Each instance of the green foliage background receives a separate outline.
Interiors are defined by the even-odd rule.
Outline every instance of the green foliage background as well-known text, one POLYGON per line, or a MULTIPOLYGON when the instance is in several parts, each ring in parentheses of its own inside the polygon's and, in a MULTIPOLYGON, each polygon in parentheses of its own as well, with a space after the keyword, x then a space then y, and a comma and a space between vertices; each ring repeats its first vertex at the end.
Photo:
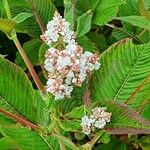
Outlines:
POLYGON ((57 150, 61 149, 86 150, 94 149, 99 150, 130 150, 135 149, 150 150, 150 54, 150 1, 148 0, 59 0, 0 0, 0 150, 47 150, 52 149, 57 150), (45 31, 47 22, 52 19, 56 9, 65 19, 71 23, 71 28, 77 33, 77 42, 82 46, 84 50, 100 53, 100 58, 101 68, 93 73, 88 86, 85 82, 81 88, 75 88, 71 99, 67 99, 60 101, 55 101, 52 95, 45 94, 38 90, 31 76, 30 71, 16 47, 16 41, 18 40, 27 56, 32 64, 43 85, 45 85, 47 78, 47 72, 43 69, 44 57, 47 47, 39 37, 45 31), (102 130, 98 130, 89 136, 85 136, 81 130, 81 119, 84 115, 85 111, 90 114, 91 108, 96 106, 105 106, 112 115, 111 122, 102 130), (89 92, 92 103, 90 107, 84 107, 83 97, 89 92))

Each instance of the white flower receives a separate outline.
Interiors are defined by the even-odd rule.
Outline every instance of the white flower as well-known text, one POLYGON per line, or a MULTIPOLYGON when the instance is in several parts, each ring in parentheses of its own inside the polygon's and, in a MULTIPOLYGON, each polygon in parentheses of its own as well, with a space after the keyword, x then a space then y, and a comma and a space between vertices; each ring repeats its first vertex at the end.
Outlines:
POLYGON ((101 64, 100 63, 96 61, 96 63, 94 65, 94 69, 97 70, 99 69, 101 64))
MULTIPOLYGON (((101 67, 100 66, 98 55, 87 51, 83 52, 83 48, 76 42, 76 36, 74 32, 75 31, 70 30, 70 23, 63 19, 61 15, 57 12, 55 12, 53 19, 54 20, 49 21, 45 32, 42 36, 41 34, 41 39, 46 42, 46 43, 49 47, 49 49, 47 50, 45 55, 46 59, 44 63, 44 67, 48 72, 48 79, 46 89, 47 87, 46 91, 53 94, 54 95, 56 100, 58 99, 62 99, 65 97, 69 98, 70 97, 73 90, 73 85, 81 86, 83 82, 84 82, 86 78, 94 69, 97 70, 101 67)), ((109 117, 105 120, 109 121, 109 117)))
POLYGON ((66 46, 66 49, 69 55, 74 54, 76 49, 76 45, 74 44, 70 44, 66 46))
POLYGON ((80 73, 79 76, 80 81, 82 81, 83 82, 86 78, 86 74, 84 73, 80 73))
POLYGON ((107 122, 110 122, 111 117, 111 113, 107 112, 106 111, 107 108, 105 107, 96 107, 91 111, 93 112, 92 116, 91 114, 89 118, 86 114, 83 118, 82 116, 82 120, 81 124, 83 133, 88 134, 92 133, 91 132, 91 131, 95 131, 96 128, 101 129, 105 127, 107 122))
POLYGON ((72 81, 72 78, 71 77, 67 77, 65 80, 65 82, 67 85, 71 85, 72 81))
POLYGON ((66 77, 70 77, 73 78, 74 76, 74 72, 70 70, 67 75, 66 77))
POLYGON ((53 66, 49 59, 46 59, 44 63, 45 64, 44 67, 46 70, 50 72, 53 71, 53 66))
POLYGON ((99 120, 95 122, 95 127, 100 128, 98 129, 103 128, 104 128, 104 127, 106 124, 106 122, 101 120, 99 120))
POLYGON ((93 55, 94 54, 88 51, 85 51, 84 54, 85 57, 89 57, 93 55))
POLYGON ((65 94, 66 96, 70 96, 72 91, 73 91, 73 87, 71 86, 66 85, 65 89, 63 90, 65 90, 65 94))
POLYGON ((47 29, 51 29, 50 30, 54 29, 55 23, 54 25, 54 20, 50 20, 52 21, 49 21, 47 25, 47 29))
POLYGON ((82 125, 82 130, 84 134, 89 135, 91 133, 91 129, 90 126, 84 125, 83 127, 82 125))
POLYGON ((71 58, 68 56, 64 57, 64 58, 60 56, 59 55, 57 62, 57 66, 65 67, 66 66, 71 66, 72 65, 71 58))
POLYGON ((89 126, 90 127, 91 126, 91 122, 88 116, 86 115, 83 117, 82 118, 81 126, 89 126))
POLYGON ((53 47, 50 47, 48 50, 48 52, 52 53, 50 54, 55 54, 57 49, 53 47))
POLYGON ((64 99, 64 95, 62 94, 56 94, 55 96, 55 100, 59 100, 64 99))
POLYGON ((90 63, 87 63, 87 69, 91 71, 94 70, 94 64, 90 63))

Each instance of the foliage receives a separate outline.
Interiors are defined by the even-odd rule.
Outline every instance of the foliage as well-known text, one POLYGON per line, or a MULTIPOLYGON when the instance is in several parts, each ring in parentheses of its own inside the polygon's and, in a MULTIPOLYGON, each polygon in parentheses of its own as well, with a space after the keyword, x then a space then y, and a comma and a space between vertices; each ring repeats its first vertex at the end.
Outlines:
MULTIPOLYGON (((47 150, 51 149, 58 150, 60 149, 89 150, 93 149, 112 150, 116 149, 121 150, 139 149, 146 150, 150 149, 150 75, 150 4, 149 0, 109 0, 109 3, 105 0, 18 0, 0 0, 0 7, 0 69, 0 148, 3 150, 13 149, 20 150, 47 150), (66 98, 60 101, 55 101, 53 95, 46 93, 45 89, 46 82, 48 78, 48 74, 44 67, 45 56, 48 46, 42 42, 40 35, 44 34, 48 21, 52 20, 54 13, 56 10, 69 22, 71 27, 76 33, 76 42, 86 51, 99 54, 101 66, 99 70, 95 70, 86 80, 81 87, 74 87, 71 98, 66 98), (111 121, 102 129, 95 130, 88 136, 83 133, 81 125, 81 118, 86 114, 91 115, 93 107, 106 107, 107 111, 111 113, 111 121)), ((54 43, 58 45, 61 43, 54 43)))

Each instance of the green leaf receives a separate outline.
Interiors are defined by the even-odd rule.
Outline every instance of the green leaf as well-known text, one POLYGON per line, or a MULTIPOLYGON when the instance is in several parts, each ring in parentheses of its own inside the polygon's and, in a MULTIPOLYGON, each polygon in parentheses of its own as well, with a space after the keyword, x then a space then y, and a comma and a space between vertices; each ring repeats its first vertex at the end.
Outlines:
MULTIPOLYGON (((7 103, 8 102, 4 100, 4 99, 0 97, 0 108, 1 108, 12 113, 13 114, 17 115, 18 114, 14 108, 10 105, 7 103)), ((16 122, 4 115, 0 113, 0 125, 11 125, 15 123, 16 123, 16 122)))
POLYGON ((83 98, 86 88, 86 83, 84 82, 82 86, 83 87, 74 87, 74 89, 71 96, 72 96, 71 99, 67 99, 60 102, 59 102, 61 106, 60 109, 62 113, 63 111, 63 114, 65 114, 69 112, 74 109, 74 108, 82 105, 83 103, 83 98))
POLYGON ((13 20, 5 19, 0 18, 0 30, 4 32, 10 39, 11 37, 11 33, 15 28, 16 24, 13 20))
POLYGON ((110 134, 109 134, 105 132, 103 133, 102 134, 100 137, 98 141, 102 143, 106 144, 110 142, 110 134))
POLYGON ((150 11, 149 11, 145 9, 144 0, 140 0, 138 1, 139 3, 139 9, 142 16, 143 16, 149 20, 150 20, 150 11))
POLYGON ((40 134, 34 131, 32 131, 26 128, 22 128, 16 127, 7 128, 1 127, 0 130, 4 136, 17 146, 19 149, 24 150, 49 150, 49 149, 51 150, 52 148, 40 134))
POLYGON ((35 94, 36 94, 36 99, 34 101, 34 107, 36 108, 37 112, 36 116, 36 120, 40 125, 47 126, 50 121, 50 117, 49 113, 50 115, 50 110, 46 108, 46 104, 44 100, 42 98, 39 91, 37 90, 35 94))
POLYGON ((10 62, 6 60, 2 57, 0 57, 0 84, 0 95, 4 102, 13 108, 13 110, 16 110, 19 114, 24 116, 28 119, 34 122, 35 122, 36 118, 36 111, 34 107, 33 106, 34 101, 36 97, 35 96, 35 92, 32 87, 32 86, 25 73, 18 67, 10 62))
POLYGON ((149 150, 150 148, 150 136, 143 136, 138 142, 142 150, 149 150))
POLYGON ((107 125, 105 129, 108 132, 114 134, 130 134, 128 133, 135 134, 140 134, 144 133, 145 134, 150 134, 147 132, 150 132, 150 122, 149 122, 141 117, 138 113, 133 110, 128 106, 124 104, 120 103, 116 101, 111 101, 107 100, 105 101, 101 101, 96 104, 96 106, 105 107, 107 108, 107 111, 112 113, 111 120, 107 125))
POLYGON ((94 0, 90 1, 82 0, 78 0, 76 5, 77 11, 78 12, 79 12, 81 13, 79 14, 84 13, 91 9, 93 11, 98 7, 101 0, 94 0))
MULTIPOLYGON (((150 122, 149 122, 145 120, 136 112, 130 108, 126 105, 118 102, 117 101, 107 100, 102 100, 104 101, 99 101, 101 102, 94 103, 92 108, 97 107, 106 107, 108 112, 112 113, 111 120, 106 126, 104 129, 106 131, 112 134, 149 134, 150 132, 150 122)), ((64 116, 68 116, 62 120, 61 118, 59 124, 62 129, 66 131, 81 132, 81 119, 84 115, 82 114, 85 112, 80 113, 79 112, 77 116, 76 113, 73 117, 72 113, 75 112, 77 112, 77 110, 81 110, 81 107, 85 107, 83 106, 76 108, 69 113, 64 116), (68 115, 72 114, 71 115, 71 116, 68 115)))
POLYGON ((53 137, 59 141, 60 141, 70 148, 74 150, 79 150, 79 147, 77 146, 73 143, 72 142, 71 140, 61 135, 53 134, 52 137, 53 137))
POLYGON ((117 17, 116 19, 124 21, 131 24, 135 26, 137 26, 141 28, 150 29, 150 21, 145 18, 142 16, 129 16, 125 17, 117 17))
MULTIPOLYGON (((125 102, 131 95, 143 82, 149 75, 150 73, 150 44, 136 45, 133 44, 131 40, 127 39, 118 42, 113 45, 101 55, 100 63, 101 61, 101 67, 95 74, 93 82, 93 100, 97 101, 111 99, 117 100, 121 102, 125 102)), ((136 109, 141 106, 142 102, 150 97, 150 83, 148 82, 136 95, 130 102, 129 104, 132 108, 136 109)))
POLYGON ((85 36, 81 36, 83 37, 80 37, 76 39, 78 43, 81 47, 84 47, 82 48, 86 51, 96 52, 97 51, 97 47, 96 46, 90 39, 85 36))
POLYGON ((96 10, 95 11, 95 15, 93 19, 93 23, 94 23, 101 26, 106 24, 108 22, 112 20, 112 18, 116 16, 119 9, 119 6, 125 2, 124 0, 109 0, 109 2, 108 4, 105 0, 101 0, 96 10))
POLYGON ((51 20, 56 9, 53 3, 49 0, 45 0, 41 2, 41 0, 21 0, 18 2, 15 0, 8 0, 9 5, 11 10, 12 16, 14 17, 20 13, 28 13, 33 15, 33 17, 31 17, 25 20, 17 25, 17 32, 20 32, 27 33, 32 36, 35 37, 39 37, 41 33, 41 29, 42 30, 44 31, 49 20, 51 20))
MULTIPOLYGON (((145 43, 149 42, 149 31, 146 31, 146 29, 141 29, 141 28, 137 26, 133 26, 133 25, 124 21, 122 21, 122 23, 123 27, 119 29, 121 30, 116 31, 118 30, 113 30, 113 36, 118 40, 120 40, 126 37, 132 38, 130 37, 134 38, 135 41, 139 43, 145 43), (126 34, 127 33, 129 34, 126 34)), ((139 16, 140 14, 140 12, 138 0, 126 0, 126 4, 120 6, 119 12, 119 16, 121 17, 128 16, 139 16)), ((146 8, 148 8, 147 6, 146 8)))
MULTIPOLYGON (((40 47, 42 43, 39 39, 33 39, 33 40, 26 42, 23 46, 23 48, 27 55, 33 66, 37 66, 39 63, 39 58, 38 56, 40 47)), ((19 53, 18 51, 17 53, 15 63, 20 66, 24 71, 25 69, 26 71, 27 67, 22 58, 20 54, 19 53)))
POLYGON ((83 16, 78 17, 77 22, 77 36, 79 37, 84 35, 90 31, 91 27, 92 13, 90 9, 89 11, 88 11, 82 15, 83 16))
POLYGON ((4 137, 0 139, 0 146, 2 150, 11 150, 18 149, 18 148, 12 141, 7 138, 4 138, 4 137))
POLYGON ((81 132, 81 124, 80 126, 81 122, 80 120, 62 120, 59 122, 59 126, 65 131, 77 132, 81 132))
POLYGON ((48 74, 46 70, 45 68, 44 70, 44 66, 45 56, 46 52, 48 49, 49 48, 47 44, 43 43, 40 48, 39 50, 39 54, 38 58, 39 56, 39 61, 42 68, 43 68, 42 71, 44 75, 44 76, 47 80, 48 77, 48 74))
POLYGON ((115 149, 120 150, 127 150, 126 143, 125 143, 117 138, 116 137, 112 137, 110 142, 107 144, 99 144, 96 148, 96 150, 117 150, 115 149))
POLYGON ((94 11, 98 4, 100 0, 91 0, 93 1, 80 0, 76 1, 76 0, 71 1, 69 0, 64 0, 65 13, 64 17, 65 15, 65 19, 71 23, 71 27, 74 31, 75 30, 77 18, 85 13, 89 10, 92 10, 94 13, 94 11))
POLYGON ((89 32, 87 35, 87 36, 96 46, 100 52, 100 53, 104 51, 104 49, 105 51, 108 46, 106 42, 106 40, 103 34, 101 34, 94 32, 89 32))
POLYGON ((74 108, 71 112, 70 112, 65 115, 67 118, 76 118, 81 119, 81 116, 84 116, 84 107, 82 106, 74 108))
POLYGON ((33 14, 29 13, 21 13, 19 14, 12 19, 17 23, 20 23, 33 16, 33 14))

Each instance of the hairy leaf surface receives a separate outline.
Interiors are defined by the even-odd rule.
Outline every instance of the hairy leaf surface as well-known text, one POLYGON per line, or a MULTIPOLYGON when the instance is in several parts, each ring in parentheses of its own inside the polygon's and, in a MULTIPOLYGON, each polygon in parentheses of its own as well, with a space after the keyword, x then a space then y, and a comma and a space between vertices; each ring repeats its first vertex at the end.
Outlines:
MULTIPOLYGON (((125 102, 131 95, 144 81, 150 74, 150 44, 138 45, 134 45, 131 40, 127 39, 125 39, 113 45, 102 54, 100 59, 101 65, 102 63, 100 70, 95 73, 95 77, 93 81, 94 82, 93 87, 93 100, 97 101, 102 100, 112 99, 117 100, 121 102, 125 102)), ((136 109, 140 106, 142 102, 150 97, 150 82, 148 81, 145 85, 133 98, 130 102, 129 104, 132 108, 136 109)))

